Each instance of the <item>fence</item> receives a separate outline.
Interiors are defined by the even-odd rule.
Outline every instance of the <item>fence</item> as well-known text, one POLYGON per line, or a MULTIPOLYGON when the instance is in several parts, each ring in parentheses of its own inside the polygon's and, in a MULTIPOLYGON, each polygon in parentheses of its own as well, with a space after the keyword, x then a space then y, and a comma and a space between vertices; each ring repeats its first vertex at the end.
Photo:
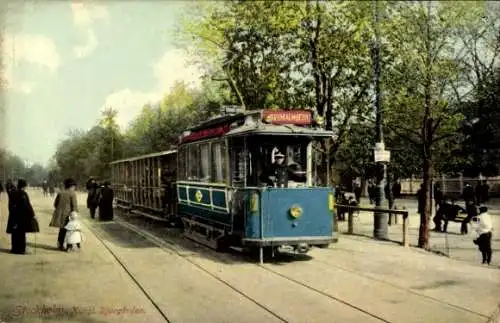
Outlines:
POLYGON ((388 240, 397 242, 402 244, 403 247, 410 247, 409 230, 409 212, 406 210, 380 209, 361 207, 346 205, 340 205, 336 204, 337 218, 334 223, 335 223, 334 231, 339 232, 338 220, 338 216, 340 212, 344 212, 348 214, 347 222, 347 234, 354 234, 354 212, 364 211, 375 212, 375 211, 389 214, 389 223, 392 224, 392 220, 395 220, 395 224, 397 224, 397 219, 398 215, 402 216, 403 221, 402 226, 402 234, 401 238, 391 235, 391 237, 388 236, 388 240))
MULTIPOLYGON (((448 178, 444 176, 434 178, 433 183, 440 183, 442 192, 447 195, 458 196, 463 192, 464 185, 468 183, 475 188, 478 183, 482 180, 487 182, 490 188, 489 191, 489 195, 493 197, 500 197, 500 177, 492 177, 488 178, 484 177, 477 177, 473 178, 461 176, 457 178, 448 178)), ((418 190, 422 182, 421 178, 411 178, 411 179, 400 180, 401 186, 401 193, 407 195, 414 195, 418 190)))

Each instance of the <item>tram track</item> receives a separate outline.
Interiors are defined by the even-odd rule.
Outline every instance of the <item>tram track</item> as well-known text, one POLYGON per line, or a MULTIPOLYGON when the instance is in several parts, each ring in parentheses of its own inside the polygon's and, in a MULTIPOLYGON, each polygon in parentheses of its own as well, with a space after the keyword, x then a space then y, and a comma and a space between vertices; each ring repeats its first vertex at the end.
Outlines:
MULTIPOLYGON (((180 257, 192 265, 206 273, 218 281, 254 303, 268 312, 283 322, 289 322, 287 320, 263 304, 248 295, 243 291, 239 289, 210 270, 189 258, 194 253, 183 251, 184 247, 179 247, 177 242, 165 237, 160 237, 153 233, 148 232, 145 228, 142 228, 135 224, 132 224, 125 220, 121 219, 115 221, 124 227, 147 239, 153 243, 159 248, 168 253, 173 253, 180 257)), ((266 266, 255 263, 254 265, 269 273, 300 287, 325 297, 332 301, 339 303, 374 319, 382 322, 390 323, 392 322, 376 314, 366 310, 350 302, 329 294, 319 289, 308 285, 293 278, 278 272, 266 266)), ((235 255, 218 253, 213 252, 209 248, 203 247, 203 251, 211 252, 210 256, 215 258, 219 261, 226 264, 230 262, 232 258, 236 257, 235 255)), ((198 245, 195 241, 191 243, 198 245)))
MULTIPOLYGON (((460 305, 456 305, 452 303, 414 290, 408 287, 402 286, 377 277, 358 270, 353 270, 325 260, 315 256, 314 262, 316 266, 332 272, 336 269, 347 273, 354 274, 367 280, 375 282, 421 298, 433 303, 472 315, 487 319, 489 316, 479 312, 460 305)), ((388 319, 376 314, 363 306, 359 306, 348 300, 342 298, 337 295, 333 295, 319 286, 314 287, 301 279, 295 278, 281 272, 274 270, 272 265, 267 264, 261 265, 257 263, 252 264, 289 282, 307 289, 362 313, 373 318, 383 322, 391 322, 388 319)), ((191 249, 190 246, 198 246, 199 243, 189 240, 188 246, 180 246, 178 240, 182 240, 182 245, 186 245, 186 239, 182 237, 171 237, 167 232, 167 237, 160 233, 149 233, 155 227, 147 228, 142 228, 142 224, 130 224, 128 220, 121 220, 121 223, 126 223, 127 226, 131 226, 152 236, 162 245, 168 243, 168 250, 173 250, 181 256, 186 257, 192 256, 198 253, 198 251, 190 251, 186 252, 186 249, 191 249)), ((241 253, 217 253, 210 249, 203 246, 200 252, 202 253, 206 251, 212 257, 223 263, 230 263, 237 259, 241 261, 241 253)), ((325 249, 323 253, 333 253, 332 249, 325 249)), ((196 264, 197 268, 202 265, 196 264)), ((189 260, 190 264, 193 261, 189 260)))
MULTIPOLYGON (((456 309, 487 318, 488 316, 461 306, 456 305, 436 298, 413 290, 410 288, 403 287, 399 285, 390 282, 384 279, 378 278, 361 271, 349 269, 339 265, 332 262, 327 261, 315 258, 314 261, 317 263, 323 264, 324 268, 328 269, 334 267, 342 271, 355 274, 368 279, 379 282, 392 287, 430 300, 443 305, 451 307, 456 309)), ((325 249, 326 252, 333 252, 333 250, 329 249, 325 249)))
MULTIPOLYGON (((280 321, 288 323, 289 321, 259 302, 224 280, 209 270, 188 258, 192 254, 180 252, 158 237, 137 226, 122 220, 115 220, 115 223, 119 224, 125 228, 130 230, 153 243, 161 250, 169 254, 173 254, 200 270, 243 297, 270 314, 280 321)), ((98 228, 97 230, 92 230, 100 242, 111 254, 118 263, 130 277, 134 282, 135 284, 164 318, 166 323, 172 323, 167 314, 159 306, 154 300, 152 296, 146 291, 144 287, 134 276, 129 269, 120 258, 106 243, 103 238, 103 235, 98 228)))
MULTIPOLYGON (((101 232, 97 232, 100 230, 92 230, 92 231, 97 239, 112 256, 115 260, 126 273, 129 277, 134 283, 136 287, 140 289, 142 293, 150 302, 158 312, 164 319, 166 323, 172 323, 167 314, 160 307, 146 290, 142 284, 137 280, 129 269, 120 258, 108 245, 104 240, 101 232)), ((88 221, 84 221, 85 224, 90 230, 88 221)))

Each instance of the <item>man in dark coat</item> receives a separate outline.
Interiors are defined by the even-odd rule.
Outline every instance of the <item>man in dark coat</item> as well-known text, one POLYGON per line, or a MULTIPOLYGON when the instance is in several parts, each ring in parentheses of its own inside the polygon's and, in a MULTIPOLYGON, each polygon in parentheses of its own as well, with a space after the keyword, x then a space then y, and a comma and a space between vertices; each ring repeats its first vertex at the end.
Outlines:
POLYGON ((393 185, 392 189, 394 198, 397 199, 401 197, 401 185, 397 180, 393 185))
POLYGON ((441 190, 440 184, 438 183, 437 182, 434 186, 434 191, 433 193, 434 197, 435 205, 436 213, 437 211, 443 202, 444 196, 443 192, 441 190))
POLYGON ((434 230, 438 232, 447 232, 447 229, 449 221, 454 221, 458 218, 460 213, 466 213, 466 210, 452 201, 450 202, 445 199, 441 204, 440 207, 436 213, 435 217, 433 219, 435 226, 434 230), (443 221, 443 228, 441 228, 441 224, 443 221))
POLYGON ((113 204, 114 194, 113 190, 109 187, 111 182, 105 181, 101 189, 100 189, 98 201, 99 213, 99 218, 102 220, 109 220, 107 221, 113 220, 113 204))
POLYGON ((424 185, 422 183, 420 187, 420 188, 417 192, 418 211, 418 212, 420 215, 424 214, 425 207, 424 203, 425 197, 424 185))
POLYGON ((466 205, 466 207, 467 217, 462 221, 461 228, 461 234, 465 234, 464 235, 468 234, 468 225, 471 221, 473 218, 477 217, 478 213, 477 207, 476 206, 472 201, 468 201, 466 205))
POLYGON ((15 254, 26 254, 26 232, 31 232, 31 222, 35 215, 34 211, 31 204, 28 196, 25 190, 27 184, 25 180, 20 179, 18 182, 17 190, 12 190, 9 197, 10 210, 7 227, 7 233, 11 235, 12 247, 11 252, 15 254))
POLYGON ((474 191, 472 187, 469 183, 467 183, 463 191, 463 192, 462 196, 464 200, 466 205, 468 205, 470 201, 471 202, 475 204, 476 204, 476 201, 474 191))
POLYGON ((88 208, 90 212, 91 218, 95 218, 95 213, 98 206, 99 189, 98 185, 95 180, 95 179, 91 178, 87 183, 87 189, 88 193, 87 200, 87 208, 88 208))
POLYGON ((54 210, 51 221, 49 226, 59 228, 58 240, 57 241, 58 247, 61 251, 65 250, 63 245, 66 233, 65 227, 69 220, 69 216, 73 211, 78 212, 77 198, 75 193, 76 183, 73 179, 66 179, 64 182, 64 187, 65 189, 58 193, 54 201, 54 210))

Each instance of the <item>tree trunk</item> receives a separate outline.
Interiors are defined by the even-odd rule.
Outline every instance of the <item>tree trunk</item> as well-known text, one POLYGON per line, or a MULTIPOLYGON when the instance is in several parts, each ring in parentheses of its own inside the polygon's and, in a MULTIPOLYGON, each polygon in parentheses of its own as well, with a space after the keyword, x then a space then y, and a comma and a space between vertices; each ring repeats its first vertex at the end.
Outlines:
POLYGON ((432 191, 432 162, 430 158, 426 157, 423 163, 423 177, 424 201, 424 212, 420 216, 420 223, 419 232, 418 247, 427 250, 429 249, 429 224, 431 219, 432 211, 432 199, 431 195, 432 191))

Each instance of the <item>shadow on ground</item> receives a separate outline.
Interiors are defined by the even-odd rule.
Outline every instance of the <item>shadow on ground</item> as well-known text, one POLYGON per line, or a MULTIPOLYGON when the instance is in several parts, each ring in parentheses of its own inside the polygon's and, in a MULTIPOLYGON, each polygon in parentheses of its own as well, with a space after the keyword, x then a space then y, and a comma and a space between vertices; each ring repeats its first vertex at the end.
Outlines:
MULTIPOLYGON (((259 255, 258 250, 251 252, 244 251, 239 248, 232 248, 224 252, 218 252, 208 247, 198 243, 183 236, 181 229, 169 227, 167 224, 140 216, 116 212, 121 221, 137 226, 160 239, 167 245, 166 248, 178 255, 182 257, 201 258, 230 265, 253 263, 259 263, 259 255)), ((266 263, 283 264, 295 261, 305 261, 313 259, 310 255, 285 253, 275 254, 273 258, 269 253, 264 253, 264 259, 266 263)), ((138 234, 126 228, 129 233, 140 237, 138 234)), ((146 239, 141 237, 153 246, 157 246, 146 239)), ((115 225, 120 225, 116 222, 115 225)))

